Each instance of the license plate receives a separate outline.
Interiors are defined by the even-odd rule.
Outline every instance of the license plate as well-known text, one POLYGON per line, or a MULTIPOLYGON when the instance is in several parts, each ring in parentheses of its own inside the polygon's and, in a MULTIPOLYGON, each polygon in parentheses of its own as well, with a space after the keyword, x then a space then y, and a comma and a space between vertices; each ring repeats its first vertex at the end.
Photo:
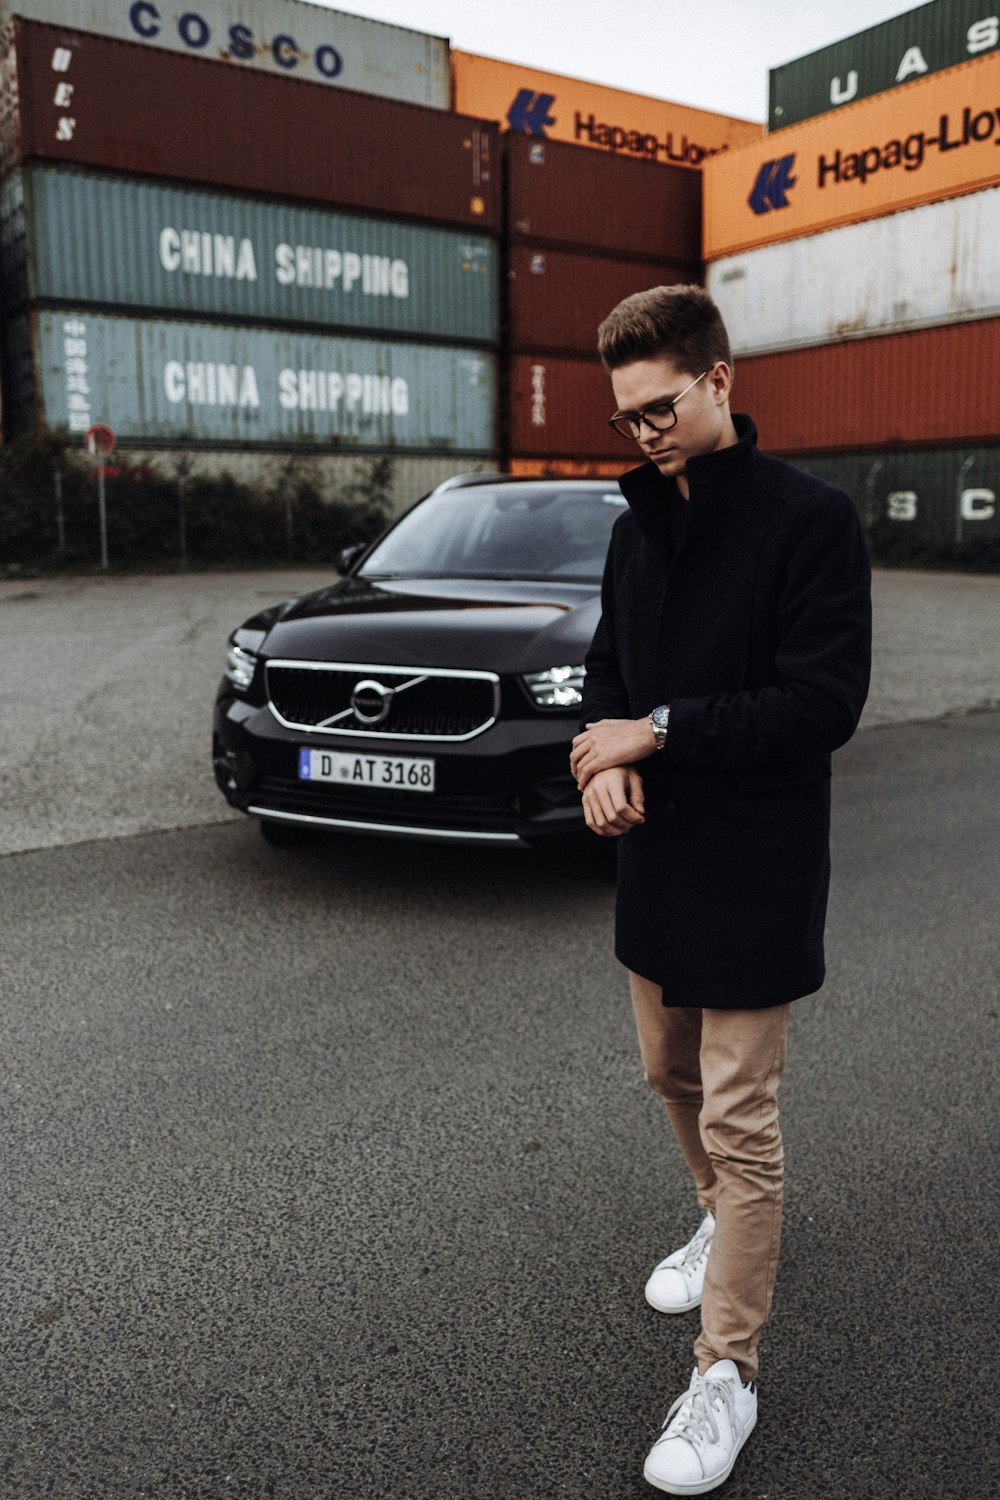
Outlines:
POLYGON ((435 762, 432 758, 396 757, 350 753, 302 748, 299 752, 299 779, 330 782, 343 786, 372 787, 429 793, 435 791, 435 762))

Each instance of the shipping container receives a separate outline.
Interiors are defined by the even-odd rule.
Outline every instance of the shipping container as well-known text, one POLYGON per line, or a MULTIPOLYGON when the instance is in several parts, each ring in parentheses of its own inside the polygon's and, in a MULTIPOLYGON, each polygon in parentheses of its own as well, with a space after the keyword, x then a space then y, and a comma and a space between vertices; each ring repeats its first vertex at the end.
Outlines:
POLYGON ((735 354, 753 354, 1000 315, 1000 187, 816 234, 806 241, 781 242, 713 262, 708 269, 708 288, 723 312, 735 354))
MULTIPOLYGON (((137 446, 126 441, 117 447, 110 463, 113 470, 117 462, 132 471, 148 471, 155 477, 175 480, 182 470, 188 482, 225 475, 252 488, 277 491, 285 478, 307 480, 323 501, 358 501, 357 485, 370 480, 376 454, 313 452, 304 455, 294 448, 271 451, 248 447, 240 449, 137 446)), ((458 471, 498 473, 496 455, 463 459, 454 456, 399 453, 393 456, 386 491, 389 503, 387 516, 394 517, 458 471)))
POLYGON ((577 478, 609 478, 615 480, 630 468, 635 466, 634 462, 618 462, 598 459, 585 461, 512 457, 507 466, 507 470, 512 476, 521 478, 544 477, 577 478))
POLYGON ((348 214, 35 164, 12 173, 0 187, 0 267, 9 311, 29 301, 91 303, 271 322, 282 321, 434 337, 448 342, 497 341, 499 312, 498 246, 485 235, 348 214))
POLYGON ((907 555, 932 559, 955 549, 974 560, 976 547, 993 547, 995 561, 1000 559, 1000 445, 932 449, 877 449, 850 453, 794 455, 794 463, 844 490, 855 500, 876 554, 905 559, 907 555))
POLYGON ((508 342, 513 350, 594 353, 598 325, 625 296, 659 285, 701 281, 701 267, 696 261, 687 264, 632 260, 520 245, 510 247, 506 288, 508 342))
POLYGON ((500 176, 496 126, 431 109, 314 84, 288 89, 281 78, 80 32, 17 21, 4 66, 4 96, 8 100, 0 126, 0 160, 5 171, 32 158, 228 188, 496 232, 500 226, 500 176))
POLYGON ((963 62, 1000 47, 1000 19, 983 0, 935 0, 769 71, 769 126, 772 131, 805 120, 963 62))
POLYGON ((728 147, 759 139, 764 130, 760 123, 687 106, 513 63, 453 50, 451 54, 454 108, 459 112, 498 122, 501 128, 521 132, 538 139, 567 142, 608 153, 697 169, 706 157, 728 147))
POLYGON ((996 441, 1000 427, 997 392, 1000 388, 1000 319, 990 319, 743 359, 737 365, 734 398, 736 408, 750 412, 758 425, 761 447, 782 454, 894 446, 938 446, 996 441))
POLYGON ((107 423, 125 441, 163 446, 178 442, 319 447, 390 452, 418 449, 472 456, 495 452, 495 357, 477 348, 429 346, 359 337, 332 337, 293 331, 120 317, 65 309, 35 311, 8 324, 5 376, 10 410, 22 428, 29 410, 35 424, 82 433, 94 422, 107 423))
POLYGON ((450 61, 447 39, 295 0, 196 0, 190 4, 135 3, 131 0, 0 0, 0 25, 15 17, 83 30, 192 57, 227 62, 244 69, 263 70, 283 79, 328 84, 445 110, 451 107, 450 61))
POLYGON ((906 89, 879 95, 764 138, 762 143, 735 149, 707 160, 704 170, 704 256, 711 260, 776 241, 785 240, 996 185, 1000 179, 1000 62, 990 55, 922 79, 906 89))
POLYGON ((521 354, 510 359, 508 393, 510 421, 509 453, 523 459, 535 458, 586 461, 597 458, 621 464, 620 473, 643 458, 637 445, 622 438, 607 423, 615 408, 610 379, 597 358, 536 356, 521 354))
POLYGON ((651 163, 595 153, 570 145, 535 140, 518 132, 508 132, 503 141, 507 173, 507 231, 515 242, 552 244, 572 249, 588 248, 643 258, 696 264, 701 258, 701 212, 702 174, 677 167, 654 168, 651 163))

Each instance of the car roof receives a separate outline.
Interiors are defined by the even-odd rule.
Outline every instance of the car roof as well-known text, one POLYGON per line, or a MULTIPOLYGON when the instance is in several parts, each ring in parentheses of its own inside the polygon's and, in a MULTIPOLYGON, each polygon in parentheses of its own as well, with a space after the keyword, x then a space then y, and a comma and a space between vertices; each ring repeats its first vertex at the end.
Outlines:
POLYGON ((450 477, 437 486, 432 493, 441 493, 449 490, 480 485, 493 486, 497 485, 531 487, 539 485, 553 485, 562 488, 604 490, 617 484, 617 479, 605 477, 565 477, 556 475, 516 476, 500 473, 479 472, 458 475, 450 477))

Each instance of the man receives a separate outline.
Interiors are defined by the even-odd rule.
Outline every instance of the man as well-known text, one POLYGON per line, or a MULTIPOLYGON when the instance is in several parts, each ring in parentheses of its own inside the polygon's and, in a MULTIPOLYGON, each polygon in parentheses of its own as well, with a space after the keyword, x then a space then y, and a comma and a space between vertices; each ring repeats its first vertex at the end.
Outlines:
POLYGON ((725 1481, 757 1419, 758 1340, 769 1311, 779 1246, 783 1163, 777 1106, 791 1002, 820 989, 824 979, 823 937, 829 880, 830 753, 851 738, 866 698, 870 661, 870 568, 857 512, 848 498, 819 479, 758 451, 751 418, 729 412, 734 366, 720 312, 702 287, 671 285, 627 297, 600 326, 598 346, 618 404, 612 423, 648 460, 619 481, 629 507, 614 527, 603 584, 603 612, 588 658, 581 731, 570 755, 589 827, 600 836, 620 838, 615 953, 628 970, 642 1061, 649 1086, 661 1096, 705 1215, 693 1239, 654 1268, 645 1296, 660 1311, 677 1314, 702 1306, 695 1369, 645 1462, 645 1479, 668 1494, 701 1495, 725 1481))

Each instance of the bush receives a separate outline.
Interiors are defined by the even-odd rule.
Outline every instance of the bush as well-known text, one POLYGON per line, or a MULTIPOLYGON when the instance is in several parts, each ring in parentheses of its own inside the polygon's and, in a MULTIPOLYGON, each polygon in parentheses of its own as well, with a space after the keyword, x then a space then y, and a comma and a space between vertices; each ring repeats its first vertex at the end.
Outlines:
MULTIPOLYGON (((390 457, 359 458, 353 479, 334 500, 323 500, 315 470, 307 457, 288 460, 271 483, 250 486, 225 473, 215 476, 191 474, 191 460, 175 479, 123 461, 110 464, 105 474, 108 556, 112 566, 177 566, 181 561, 181 484, 187 563, 218 565, 290 562, 335 563, 341 548, 372 539, 387 523, 394 464, 390 457)), ((100 563, 99 513, 96 482, 88 459, 62 434, 44 431, 0 447, 0 566, 9 569, 93 566, 100 563), (57 482, 61 482, 64 542, 60 548, 56 493, 57 482)))

